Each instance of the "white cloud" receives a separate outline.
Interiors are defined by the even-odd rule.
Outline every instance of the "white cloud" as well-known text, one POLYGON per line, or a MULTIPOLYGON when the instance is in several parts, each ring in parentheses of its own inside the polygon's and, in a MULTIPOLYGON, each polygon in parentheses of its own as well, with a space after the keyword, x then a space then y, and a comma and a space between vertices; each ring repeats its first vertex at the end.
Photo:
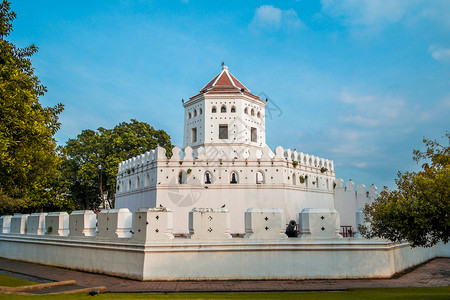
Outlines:
POLYGON ((297 28, 304 27, 304 25, 298 17, 297 12, 293 9, 283 10, 272 5, 263 5, 256 9, 255 14, 251 23, 250 26, 254 28, 274 29, 287 28, 297 28))
POLYGON ((450 48, 444 48, 434 45, 433 45, 429 47, 429 51, 431 54, 432 58, 439 62, 444 64, 449 63, 450 63, 450 48))
POLYGON ((409 110, 404 99, 391 97, 390 95, 383 96, 371 95, 362 95, 362 96, 351 94, 345 91, 341 93, 340 99, 342 103, 351 105, 352 106, 347 106, 344 114, 340 116, 340 120, 345 122, 354 124, 359 126, 374 127, 385 125, 396 121, 400 115, 409 114, 409 110))
POLYGON ((372 25, 376 25, 382 23, 395 23, 402 19, 408 6, 409 5, 416 1, 391 0, 389 1, 381 0, 322 0, 322 9, 333 17, 344 17, 346 23, 369 26, 372 25))
POLYGON ((407 23, 412 22, 422 23, 424 18, 436 23, 442 28, 450 28, 450 20, 447 13, 450 8, 450 1, 446 0, 424 1, 426 0, 331 0, 322 0, 322 13, 326 14, 334 18, 340 18, 345 25, 363 28, 370 31, 378 31, 388 25, 403 22, 407 23))

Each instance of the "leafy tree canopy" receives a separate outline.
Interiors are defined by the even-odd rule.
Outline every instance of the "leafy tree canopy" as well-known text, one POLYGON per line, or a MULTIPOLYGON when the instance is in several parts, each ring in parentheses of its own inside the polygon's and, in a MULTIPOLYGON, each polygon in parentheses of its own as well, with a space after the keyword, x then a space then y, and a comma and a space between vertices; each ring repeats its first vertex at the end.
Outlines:
POLYGON ((431 247, 440 241, 448 243, 450 232, 450 154, 449 146, 450 134, 446 132, 447 146, 441 144, 437 141, 424 138, 423 142, 427 145, 426 151, 413 150, 413 159, 417 162, 424 160, 421 172, 399 172, 396 181, 398 189, 393 191, 386 188, 381 192, 379 197, 370 205, 366 205, 364 212, 366 216, 366 221, 371 225, 360 227, 361 234, 369 238, 376 237, 388 239, 395 242, 406 241, 410 243, 412 247, 420 246, 425 247, 431 247))
POLYGON ((78 135, 76 139, 70 139, 64 148, 64 151, 67 157, 63 164, 63 172, 70 194, 70 198, 75 201, 80 209, 93 209, 98 208, 102 201, 102 192, 106 202, 107 200, 112 208, 114 205, 116 186, 116 179, 119 162, 156 148, 158 146, 165 148, 168 153, 171 153, 172 146, 169 135, 164 130, 156 130, 149 124, 132 119, 129 123, 123 122, 111 129, 99 128, 95 131, 91 130, 84 130, 78 135))
POLYGON ((31 212, 39 210, 70 209, 71 204, 59 196, 61 194, 58 178, 61 159, 58 155, 56 143, 53 136, 59 128, 58 115, 63 111, 63 105, 59 104, 54 107, 42 107, 39 101, 39 97, 44 95, 46 87, 42 85, 34 72, 30 58, 39 49, 33 45, 23 48, 18 48, 6 40, 12 29, 12 22, 17 15, 10 10, 10 2, 3 0, 0 4, 0 142, 0 214, 16 212, 31 212))

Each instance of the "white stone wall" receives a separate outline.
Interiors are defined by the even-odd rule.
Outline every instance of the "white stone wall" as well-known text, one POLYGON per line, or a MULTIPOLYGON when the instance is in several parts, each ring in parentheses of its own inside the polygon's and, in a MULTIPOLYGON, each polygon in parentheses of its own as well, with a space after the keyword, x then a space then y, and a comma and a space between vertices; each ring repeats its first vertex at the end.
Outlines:
POLYGON ((167 159, 163 147, 158 149, 123 162, 119 166, 117 185, 120 187, 116 194, 116 208, 129 208, 132 213, 141 207, 157 207, 161 205, 174 211, 174 232, 188 233, 188 212, 195 207, 203 207, 220 208, 223 204, 230 211, 231 225, 231 232, 245 233, 245 228, 243 216, 248 208, 280 207, 286 214, 286 220, 298 220, 298 213, 304 208, 334 208, 334 197, 333 184, 335 179, 333 161, 279 147, 273 153, 267 146, 261 150, 253 148, 234 147, 198 149, 194 151, 188 146, 183 153, 175 146, 172 158, 167 159), (257 172, 262 172, 264 182, 257 184, 257 172), (232 172, 235 172, 238 184, 230 184, 232 172), (211 184, 205 184, 206 171, 211 174, 211 184), (179 173, 182 173, 182 184, 179 183, 179 173), (233 158, 235 148, 238 158, 233 158), (322 167, 327 169, 323 173, 322 167))
MULTIPOLYGON (((247 232, 251 238, 231 238, 226 235, 227 228, 226 209, 197 209, 193 211, 199 213, 200 222, 193 222, 194 232, 213 227, 221 229, 224 238, 200 232, 197 239, 182 237, 175 238, 167 236, 170 231, 170 218, 162 219, 160 223, 152 221, 156 216, 171 214, 167 209, 141 209, 136 215, 144 215, 140 224, 135 223, 135 230, 140 228, 143 235, 134 237, 113 235, 105 239, 100 236, 106 225, 112 233, 124 228, 130 216, 117 210, 99 214, 99 236, 72 236, 52 235, 48 232, 44 235, 27 235, 20 228, 26 227, 27 215, 17 215, 12 218, 17 228, 11 233, 0 233, 0 257, 16 259, 86 271, 102 273, 143 280, 234 279, 296 279, 319 278, 385 278, 403 270, 437 256, 449 256, 448 245, 440 245, 436 247, 411 249, 408 244, 358 238, 337 239, 324 237, 322 233, 311 229, 309 239, 295 238, 287 238, 281 233, 284 229, 284 215, 280 209, 250 209, 247 213, 247 232), (163 228, 164 234, 158 237, 150 233, 156 228, 163 228), (113 217, 113 222, 106 220, 107 216, 113 217), (211 215, 214 221, 208 220, 211 215), (210 224, 217 221, 215 225, 210 224)), ((304 210, 310 221, 319 214, 327 214, 331 217, 328 223, 332 225, 332 217, 336 215, 335 211, 304 210)), ((53 218, 47 219, 51 224, 58 223, 64 219, 64 214, 53 213, 53 218)))
POLYGON ((365 204, 371 204, 378 196, 378 189, 375 185, 370 185, 368 189, 364 184, 358 184, 355 191, 355 182, 348 180, 344 187, 344 181, 339 178, 335 178, 336 185, 334 191, 334 204, 337 211, 339 212, 341 221, 341 225, 346 226, 352 226, 354 233, 357 229, 357 225, 355 215, 356 212, 361 209, 364 208, 365 204))

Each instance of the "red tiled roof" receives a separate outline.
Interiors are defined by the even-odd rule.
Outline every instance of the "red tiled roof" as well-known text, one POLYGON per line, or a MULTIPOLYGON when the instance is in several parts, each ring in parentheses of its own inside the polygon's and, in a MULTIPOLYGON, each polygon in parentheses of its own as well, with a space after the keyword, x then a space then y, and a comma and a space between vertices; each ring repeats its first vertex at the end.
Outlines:
POLYGON ((257 96, 253 95, 240 81, 229 72, 227 66, 223 66, 222 71, 203 87, 200 91, 200 93, 216 94, 221 93, 238 93, 242 92, 246 95, 251 97, 255 99, 262 100, 257 96))

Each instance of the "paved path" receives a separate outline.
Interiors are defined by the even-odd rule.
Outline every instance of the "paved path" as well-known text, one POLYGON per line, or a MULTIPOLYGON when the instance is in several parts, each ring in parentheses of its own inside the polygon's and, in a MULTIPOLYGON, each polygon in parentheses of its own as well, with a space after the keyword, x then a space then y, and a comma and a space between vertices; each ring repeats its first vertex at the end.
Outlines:
POLYGON ((106 286, 109 292, 153 292, 157 293, 174 292, 249 292, 288 291, 299 291, 344 290, 352 288, 403 287, 417 287, 450 286, 450 258, 438 258, 434 259, 411 272, 396 279, 392 279, 324 280, 266 280, 224 281, 155 281, 143 282, 120 278, 76 271, 48 266, 4 259, 0 258, 0 270, 4 270, 54 281, 77 280, 77 285, 81 287, 106 286))

